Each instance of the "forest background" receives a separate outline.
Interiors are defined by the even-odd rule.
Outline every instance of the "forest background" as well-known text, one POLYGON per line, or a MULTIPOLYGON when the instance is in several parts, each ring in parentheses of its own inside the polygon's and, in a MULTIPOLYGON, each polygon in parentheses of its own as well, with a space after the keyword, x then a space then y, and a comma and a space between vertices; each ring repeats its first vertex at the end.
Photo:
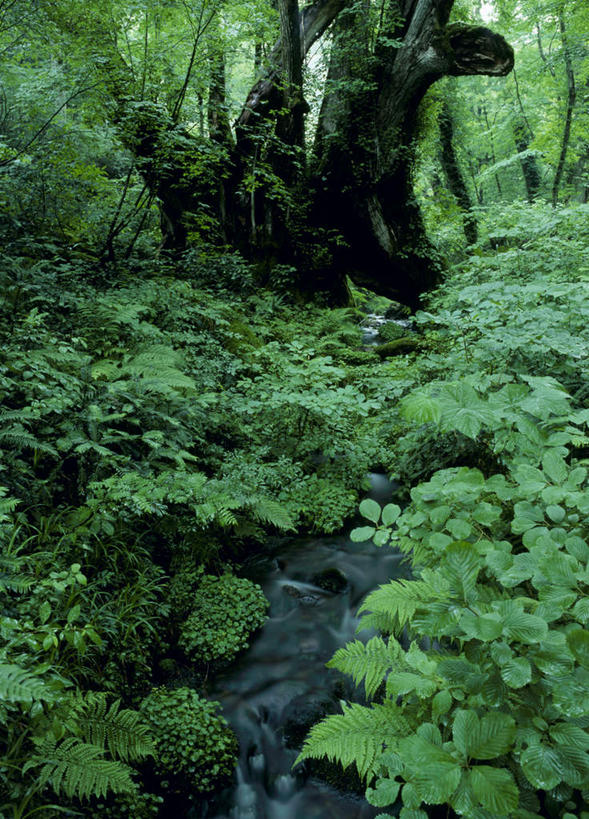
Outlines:
POLYGON ((401 797, 405 819, 426 817, 433 803, 470 817, 583 816, 588 784, 588 455, 589 6, 568 0, 474 2, 321 0, 300 8, 291 0, 0 0, 0 228, 2 235, 0 537, 2 745, 0 811, 7 816, 154 816, 204 799, 232 775, 236 739, 205 695, 207 675, 229 663, 264 620, 266 604, 258 588, 239 576, 239 565, 277 534, 338 532, 351 523, 375 465, 399 480, 399 505, 359 508, 368 520, 354 537, 396 542, 410 558, 415 581, 387 585, 364 604, 380 637, 342 649, 333 664, 365 686, 367 699, 315 727, 303 753, 356 764, 372 803, 386 809, 401 797), (364 347, 361 327, 369 311, 406 318, 412 310, 411 327, 389 324, 376 347, 364 347), (196 688, 176 684, 189 665, 200 681, 196 688))

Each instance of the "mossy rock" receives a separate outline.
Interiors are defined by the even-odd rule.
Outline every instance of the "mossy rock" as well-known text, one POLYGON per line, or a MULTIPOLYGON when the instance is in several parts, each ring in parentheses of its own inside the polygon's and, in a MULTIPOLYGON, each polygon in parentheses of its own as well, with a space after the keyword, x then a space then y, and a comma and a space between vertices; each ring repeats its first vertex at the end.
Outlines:
POLYGON ((401 326, 394 321, 388 321, 379 327, 378 337, 384 342, 395 341, 401 338, 407 337, 407 329, 401 326))
POLYGON ((363 366, 373 364, 379 361, 377 354, 370 350, 345 349, 338 352, 337 356, 338 362, 345 364, 348 366, 363 366))
POLYGON ((411 311, 409 307, 396 302, 392 302, 387 308, 384 314, 385 319, 391 320, 400 319, 407 319, 411 315, 411 311))
POLYGON ((347 589, 349 584, 345 574, 335 567, 327 568, 315 574, 311 579, 311 583, 326 591, 336 594, 341 593, 347 589))
POLYGON ((377 346, 374 349, 381 359, 383 359, 411 353, 418 351, 421 346, 419 339, 411 336, 404 336, 400 338, 377 346))

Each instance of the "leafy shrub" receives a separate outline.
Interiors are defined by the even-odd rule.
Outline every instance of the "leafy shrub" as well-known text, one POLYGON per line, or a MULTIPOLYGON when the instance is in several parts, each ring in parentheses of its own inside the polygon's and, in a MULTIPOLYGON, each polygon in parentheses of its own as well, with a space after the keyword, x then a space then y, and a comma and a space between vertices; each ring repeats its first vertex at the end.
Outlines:
POLYGON ((342 529, 346 519, 352 516, 355 512, 358 496, 357 491, 348 488, 334 475, 326 477, 320 477, 316 474, 312 474, 303 477, 300 481, 284 490, 281 496, 293 513, 298 515, 298 524, 308 531, 331 533, 342 529))
POLYGON ((456 466, 469 466, 481 468, 485 472, 497 470, 497 462, 489 448, 488 443, 480 434, 475 440, 457 431, 443 432, 435 425, 430 423, 411 430, 397 441, 391 461, 387 465, 394 478, 407 489, 428 478, 440 469, 456 466))
POLYGON ((218 703, 201 698, 194 690, 187 688, 168 690, 164 688, 155 688, 148 697, 143 700, 140 710, 148 719, 153 731, 155 742, 155 771, 163 788, 176 792, 195 791, 199 794, 209 792, 218 785, 219 781, 231 774, 236 761, 237 741, 225 719, 216 714, 218 703))
POLYGON ((246 579, 227 573, 219 577, 205 574, 200 582, 194 598, 191 614, 181 627, 179 640, 179 644, 186 654, 201 663, 227 663, 240 651, 248 647, 248 639, 251 633, 261 626, 265 622, 268 603, 259 586, 246 579))
POLYGON ((589 681, 589 608, 585 594, 589 580, 589 503, 587 468, 568 464, 557 447, 546 449, 539 468, 522 462, 508 474, 485 478, 479 470, 466 468, 443 470, 412 491, 412 506, 401 515, 398 506, 364 502, 360 509, 372 525, 355 531, 355 540, 373 537, 378 546, 392 539, 411 557, 416 579, 389 582, 370 594, 362 605, 362 628, 375 627, 383 634, 364 643, 356 641, 337 651, 329 664, 363 683, 370 701, 384 682, 384 702, 344 707, 344 713, 327 718, 312 729, 300 758, 327 756, 347 765, 353 762, 368 782, 367 799, 380 808, 394 803, 400 790, 404 806, 401 816, 424 816, 422 804, 447 804, 460 815, 539 817, 543 803, 558 803, 563 811, 576 809, 589 785, 589 704, 585 694, 589 681), (402 634, 411 641, 408 649, 399 641, 402 634))
POLYGON ((159 816, 163 801, 163 797, 154 794, 143 792, 138 788, 132 793, 113 796, 106 800, 93 800, 90 807, 84 815, 101 819, 155 819, 159 816))

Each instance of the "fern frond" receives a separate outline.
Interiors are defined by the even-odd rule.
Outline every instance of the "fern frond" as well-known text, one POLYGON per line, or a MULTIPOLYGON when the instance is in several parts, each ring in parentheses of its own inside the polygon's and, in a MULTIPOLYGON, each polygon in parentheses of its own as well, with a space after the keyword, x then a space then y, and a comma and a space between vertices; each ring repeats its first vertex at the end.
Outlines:
MULTIPOLYGON (((393 631, 398 632, 411 620, 417 609, 432 603, 448 599, 449 593, 446 587, 442 586, 435 587, 431 582, 424 580, 410 580, 403 579, 393 581, 381 586, 369 595, 359 609, 359 613, 369 611, 379 615, 383 615, 393 626, 393 631)), ((363 621, 362 628, 366 627, 363 621)))
POLYGON ((51 701, 53 697, 52 693, 43 679, 18 665, 2 663, 0 667, 0 699, 12 703, 30 704, 34 701, 51 701))
POLYGON ((340 763, 344 768, 355 762, 360 777, 369 780, 374 775, 376 765, 384 749, 395 749, 398 741, 412 730, 395 703, 388 701, 381 705, 373 704, 370 708, 356 704, 343 705, 343 714, 328 716, 312 728, 295 763, 308 758, 326 758, 340 763))
POLYGON ((295 530, 294 523, 290 515, 284 506, 277 501, 265 498, 256 499, 256 501, 252 508, 253 515, 260 523, 267 523, 281 530, 295 530))
POLYGON ((66 738, 58 744, 52 735, 46 735, 37 745, 38 753, 27 762, 23 768, 23 773, 30 769, 43 765, 38 779, 41 786, 49 783, 56 793, 65 793, 69 798, 76 797, 82 800, 91 796, 104 797, 110 791, 117 793, 129 793, 134 791, 134 784, 131 778, 131 769, 121 762, 104 760, 102 748, 86 743, 75 737, 66 738))
POLYGON ((216 509, 216 520, 222 527, 227 528, 233 527, 237 525, 238 520, 232 510, 226 507, 222 506, 216 509))
POLYGON ((394 639, 389 639, 386 643, 380 636, 375 636, 365 644, 358 640, 349 643, 344 647, 339 649, 327 664, 328 668, 336 668, 342 672, 351 675, 357 687, 363 679, 367 698, 371 699, 389 671, 399 663, 403 653, 402 649, 394 639))
POLYGON ((75 708, 83 738, 88 743, 108 751, 113 758, 129 762, 138 761, 154 753, 154 747, 151 739, 149 727, 140 713, 129 709, 120 709, 120 700, 116 700, 109 707, 106 693, 89 692, 78 699, 75 708))
POLYGON ((54 447, 46 443, 39 440, 25 429, 21 424, 13 424, 12 426, 0 431, 0 441, 4 442, 8 442, 13 446, 23 449, 30 449, 49 454, 56 457, 58 454, 54 447))

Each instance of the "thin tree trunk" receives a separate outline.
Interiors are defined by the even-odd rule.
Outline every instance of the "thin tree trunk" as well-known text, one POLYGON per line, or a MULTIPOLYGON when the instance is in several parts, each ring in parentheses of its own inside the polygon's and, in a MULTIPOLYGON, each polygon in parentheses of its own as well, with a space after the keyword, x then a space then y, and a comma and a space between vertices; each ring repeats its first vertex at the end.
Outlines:
POLYGON ((471 246, 478 241, 478 228, 476 218, 472 211, 472 202, 458 160, 454 146, 454 128, 452 115, 448 103, 444 101, 438 122, 440 131, 441 144, 440 159, 449 189, 456 199, 463 215, 463 227, 466 239, 471 246))
POLYGON ((572 120, 576 99, 576 91, 575 78, 567 34, 564 16, 564 11, 561 5, 559 12, 559 28, 561 37, 567 82, 567 106, 560 153, 552 189, 552 206, 557 207, 559 190, 563 175, 570 139, 572 120))

